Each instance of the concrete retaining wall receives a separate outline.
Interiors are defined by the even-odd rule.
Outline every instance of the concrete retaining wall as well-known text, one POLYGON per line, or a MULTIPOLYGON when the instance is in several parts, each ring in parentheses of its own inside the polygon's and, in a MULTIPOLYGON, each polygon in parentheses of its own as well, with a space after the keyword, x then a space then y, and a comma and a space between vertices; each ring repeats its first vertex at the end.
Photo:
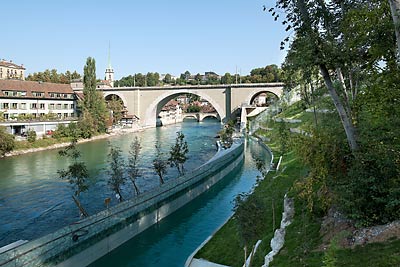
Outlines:
POLYGON ((206 191, 229 173, 242 164, 244 155, 244 146, 241 142, 233 145, 231 149, 219 151, 212 159, 195 170, 185 175, 169 181, 154 190, 144 193, 133 199, 122 203, 79 222, 65 227, 56 232, 22 245, 16 248, 0 254, 0 266, 85 266, 103 256, 138 234, 164 218, 206 191))

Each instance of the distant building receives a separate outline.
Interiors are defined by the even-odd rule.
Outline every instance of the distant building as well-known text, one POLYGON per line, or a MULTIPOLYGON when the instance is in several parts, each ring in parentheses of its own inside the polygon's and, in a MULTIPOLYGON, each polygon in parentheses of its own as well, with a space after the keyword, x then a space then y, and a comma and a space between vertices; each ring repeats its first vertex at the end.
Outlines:
POLYGON ((47 128, 43 125, 49 123, 39 123, 37 122, 51 120, 58 121, 62 120, 67 121, 73 120, 77 118, 76 111, 77 101, 76 95, 69 84, 46 83, 33 81, 9 80, 0 80, 0 113, 2 117, 0 125, 7 127, 9 132, 15 134, 21 134, 29 128, 28 124, 35 120, 35 127, 32 129, 39 133, 43 133, 47 130, 54 130, 56 126, 47 128))
POLYGON ((11 61, 7 61, 3 59, 4 60, 0 60, 0 80, 7 79, 14 79, 25 80, 25 69, 23 65, 18 65, 14 63, 11 61))

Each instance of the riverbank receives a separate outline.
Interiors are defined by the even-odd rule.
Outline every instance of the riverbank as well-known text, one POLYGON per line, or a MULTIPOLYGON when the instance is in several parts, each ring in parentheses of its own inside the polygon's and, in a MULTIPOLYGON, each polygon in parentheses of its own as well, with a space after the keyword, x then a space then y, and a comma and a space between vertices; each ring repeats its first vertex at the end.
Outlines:
MULTIPOLYGON (((94 136, 88 139, 80 139, 78 140, 78 144, 83 143, 94 141, 122 135, 131 133, 136 132, 142 131, 145 129, 141 127, 133 127, 131 128, 126 128, 114 129, 109 133, 102 134, 100 135, 94 136)), ((57 149, 62 148, 67 146, 71 143, 69 142, 62 141, 59 143, 54 144, 47 146, 34 148, 15 150, 8 153, 3 157, 11 157, 21 155, 48 150, 57 149)))

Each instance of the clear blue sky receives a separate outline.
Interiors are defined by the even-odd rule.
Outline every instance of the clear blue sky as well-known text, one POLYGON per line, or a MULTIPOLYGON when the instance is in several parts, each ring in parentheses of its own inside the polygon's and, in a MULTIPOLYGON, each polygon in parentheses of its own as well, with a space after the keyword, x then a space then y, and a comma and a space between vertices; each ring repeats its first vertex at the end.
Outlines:
POLYGON ((0 57, 25 66, 27 74, 54 68, 61 72, 68 70, 82 72, 87 57, 91 56, 95 58, 98 78, 103 78, 108 59, 108 47, 111 42, 111 62, 117 79, 138 72, 145 73, 149 72, 170 73, 177 76, 187 70, 194 74, 212 71, 222 74, 226 72, 235 73, 236 65, 243 75, 248 74, 251 69, 271 64, 281 65, 286 52, 279 50, 279 44, 287 35, 279 22, 275 22, 269 13, 262 11, 263 4, 274 2, 269 0, 204 0, 200 1, 180 0, 109 0, 71 0, 3 1, 1 10, 2 29, 0 45, 0 57))

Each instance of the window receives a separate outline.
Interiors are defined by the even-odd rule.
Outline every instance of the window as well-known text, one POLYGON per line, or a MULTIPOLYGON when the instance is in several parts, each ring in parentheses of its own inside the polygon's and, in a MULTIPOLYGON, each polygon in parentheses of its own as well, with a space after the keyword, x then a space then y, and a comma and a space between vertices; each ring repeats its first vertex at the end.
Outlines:
POLYGON ((26 108, 26 103, 20 103, 20 109, 21 109, 25 110, 26 108))
POLYGON ((64 113, 64 118, 67 118, 68 117, 68 113, 64 113))
POLYGON ((30 108, 33 109, 37 109, 37 103, 31 103, 30 108))
POLYGON ((40 105, 39 108, 41 109, 45 109, 45 104, 43 103, 38 104, 40 105))
POLYGON ((11 105, 11 109, 17 109, 18 108, 18 104, 16 103, 12 103, 11 105))
POLYGON ((54 110, 54 105, 56 104, 49 104, 49 108, 50 110, 54 110))
POLYGON ((61 113, 57 113, 57 117, 60 118, 62 117, 62 114, 61 113))
POLYGON ((68 104, 64 104, 64 109, 68 109, 68 104))
POLYGON ((49 93, 49 96, 52 98, 56 97, 55 96, 55 94, 53 93, 49 93))
POLYGON ((57 93, 56 97, 57 95, 57 98, 59 98, 61 97, 61 94, 57 93))
POLYGON ((4 109, 9 109, 9 103, 4 103, 3 106, 4 109))
POLYGON ((62 109, 62 105, 61 104, 57 104, 56 110, 57 109, 59 110, 62 109))
POLYGON ((70 117, 74 117, 75 115, 76 114, 72 113, 71 112, 70 117))
POLYGON ((43 97, 44 95, 44 93, 42 92, 32 92, 32 95, 35 97, 43 97))
POLYGON ((74 104, 70 104, 70 109, 74 109, 74 104))
POLYGON ((68 94, 63 94, 64 99, 65 98, 68 98, 68 94))

